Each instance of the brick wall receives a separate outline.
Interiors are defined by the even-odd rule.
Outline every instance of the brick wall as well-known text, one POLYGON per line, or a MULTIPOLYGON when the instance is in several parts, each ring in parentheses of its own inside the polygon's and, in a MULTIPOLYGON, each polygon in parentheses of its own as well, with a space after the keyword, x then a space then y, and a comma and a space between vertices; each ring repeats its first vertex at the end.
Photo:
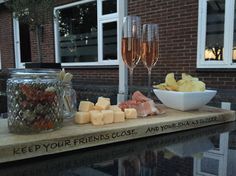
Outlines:
MULTIPOLYGON (((141 16, 143 23, 158 23, 160 26, 160 58, 153 70, 152 82, 156 82, 158 83, 163 82, 166 74, 170 72, 173 72, 180 76, 182 72, 185 72, 198 77, 205 82, 208 88, 212 88, 220 90, 214 101, 231 101, 232 103, 236 103, 236 99, 234 98, 236 85, 235 79, 236 75, 236 72, 225 72, 224 70, 215 72, 200 72, 196 70, 197 48, 197 39, 198 17, 198 1, 196 0, 181 1, 177 0, 154 0, 150 1, 146 0, 129 0, 128 7, 129 14, 141 16)), ((147 86, 147 73, 141 62, 134 72, 134 82, 138 85, 147 86)))
MULTIPOLYGON (((153 74, 152 81, 158 82, 162 81, 167 73, 172 72, 179 74, 185 72, 195 74, 196 66, 197 37, 198 4, 197 0, 180 1, 176 0, 170 0, 166 1, 162 0, 154 0, 150 1, 146 0, 129 0, 129 14, 140 15, 143 23, 158 23, 160 28, 160 58, 153 70, 153 74)), ((141 62, 135 71, 135 75, 136 81, 139 84, 143 85, 147 84, 147 72, 143 66, 141 62), (146 81, 141 81, 146 78, 146 81)))
MULTIPOLYGON (((196 69, 197 41, 198 6, 198 0, 178 1, 180 0, 128 0, 128 14, 137 15, 141 16, 143 23, 153 22, 154 23, 159 23, 160 27, 160 58, 153 70, 152 82, 158 83, 163 82, 165 75, 170 72, 173 72, 179 75, 183 72, 190 73, 195 76, 197 76, 207 84, 207 87, 219 89, 221 92, 215 100, 220 101, 227 101, 236 102, 234 96, 235 92, 232 90, 236 88, 236 72, 226 72, 222 71, 214 72, 197 72, 196 69), (223 92, 228 91, 228 96, 223 92)), ((107 85, 118 86, 118 68, 92 68, 88 69, 80 68, 76 69, 67 69, 75 74, 74 80, 74 84, 76 87, 80 87, 84 85, 107 85)), ((3 66, 5 68, 14 67, 14 59, 12 29, 12 22, 10 13, 5 10, 0 10, 0 49, 2 50, 3 66)), ((43 55, 43 62, 55 62, 54 46, 53 19, 44 26, 43 55)), ((147 86, 147 71, 141 62, 134 71, 134 84, 139 87, 147 86)), ((35 39, 32 33, 31 35, 32 47, 32 56, 34 61, 37 57, 35 48, 35 39)), ((55 6, 56 6, 72 2, 71 0, 55 0, 55 6)))
POLYGON ((0 7, 0 45, 2 64, 2 68, 9 68, 14 67, 14 55, 13 38, 12 19, 12 16, 10 12, 6 9, 2 7, 0 7))

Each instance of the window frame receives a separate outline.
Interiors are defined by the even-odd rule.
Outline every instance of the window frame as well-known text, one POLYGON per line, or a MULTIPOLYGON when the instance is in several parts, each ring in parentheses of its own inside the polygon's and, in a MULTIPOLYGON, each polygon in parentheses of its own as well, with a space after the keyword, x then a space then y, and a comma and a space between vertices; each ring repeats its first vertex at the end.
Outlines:
POLYGON ((14 49, 15 63, 15 67, 18 68, 25 68, 25 62, 21 62, 21 51, 20 47, 21 49, 20 40, 20 33, 19 20, 16 18, 14 18, 14 12, 13 15, 13 30, 14 38, 13 36, 14 44, 14 49))
POLYGON ((121 58, 119 53, 121 49, 121 45, 120 47, 121 42, 120 21, 124 15, 125 11, 125 8, 119 7, 124 5, 124 3, 120 3, 120 0, 117 0, 117 6, 116 13, 113 13, 102 15, 102 2, 105 0, 81 0, 83 1, 79 1, 58 6, 54 8, 54 12, 53 12, 55 17, 54 24, 54 32, 55 52, 55 59, 57 63, 61 63, 62 66, 102 66, 119 65, 119 61, 121 58), (59 28, 59 24, 57 20, 57 11, 63 9, 86 3, 93 2, 93 1, 97 1, 97 22, 98 30, 97 28, 98 54, 98 61, 96 62, 81 62, 83 63, 77 62, 71 62, 65 63, 67 62, 61 62, 60 51, 60 44, 59 42, 60 36, 58 28, 59 28), (116 20, 117 24, 117 59, 115 60, 104 60, 103 57, 103 34, 102 25, 105 23, 111 22, 115 22, 116 20))
POLYGON ((0 51, 0 69, 2 69, 2 61, 1 48, 0 51))
POLYGON ((197 68, 236 68, 236 63, 232 63, 232 55, 234 31, 234 10, 235 4, 234 0, 226 0, 225 3, 225 7, 224 28, 224 44, 223 61, 205 61, 205 49, 206 35, 206 31, 207 23, 206 25, 207 19, 207 2, 210 0, 199 0, 198 17, 198 31, 197 52, 197 68))

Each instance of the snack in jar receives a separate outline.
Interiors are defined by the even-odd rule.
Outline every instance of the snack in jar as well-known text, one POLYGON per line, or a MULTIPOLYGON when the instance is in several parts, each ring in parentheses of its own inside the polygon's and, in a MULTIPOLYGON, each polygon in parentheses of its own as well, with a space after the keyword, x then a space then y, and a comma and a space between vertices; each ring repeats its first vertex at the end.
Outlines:
POLYGON ((63 120, 62 86, 61 81, 58 80, 58 72, 55 70, 37 70, 24 69, 20 70, 16 70, 11 73, 11 78, 7 82, 7 88, 8 110, 8 127, 10 132, 20 134, 28 134, 41 132, 46 131, 50 131, 61 127, 63 120))

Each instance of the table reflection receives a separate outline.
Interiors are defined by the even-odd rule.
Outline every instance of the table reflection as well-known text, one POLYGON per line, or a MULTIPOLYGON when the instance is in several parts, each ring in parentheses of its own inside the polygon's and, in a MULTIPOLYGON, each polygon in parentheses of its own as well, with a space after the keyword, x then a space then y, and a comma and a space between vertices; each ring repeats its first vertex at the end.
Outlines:
POLYGON ((233 176, 236 171, 234 166, 236 163, 236 140, 235 136, 236 132, 236 123, 229 123, 227 124, 219 125, 200 129, 174 133, 125 142, 115 144, 107 145, 54 155, 46 156, 2 164, 0 166, 0 176, 7 176, 15 175, 19 176, 72 176, 111 176, 175 176, 184 175, 189 176, 212 175, 233 176))

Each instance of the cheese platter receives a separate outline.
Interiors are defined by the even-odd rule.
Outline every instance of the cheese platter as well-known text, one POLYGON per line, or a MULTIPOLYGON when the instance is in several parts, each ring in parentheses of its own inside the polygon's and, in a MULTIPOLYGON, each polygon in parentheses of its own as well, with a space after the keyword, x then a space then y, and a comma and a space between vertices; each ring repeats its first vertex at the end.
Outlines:
POLYGON ((100 125, 86 124, 75 124, 73 119, 65 121, 62 128, 48 133, 30 134, 17 134, 9 133, 6 119, 0 119, 0 163, 47 155, 53 154, 85 148, 107 144, 136 139, 151 136, 191 129, 212 125, 235 121, 235 112, 233 111, 206 106, 198 110, 186 111, 187 112, 180 111, 165 107, 164 105, 157 105, 166 112, 165 113, 141 118, 127 119, 124 122, 100 125))

